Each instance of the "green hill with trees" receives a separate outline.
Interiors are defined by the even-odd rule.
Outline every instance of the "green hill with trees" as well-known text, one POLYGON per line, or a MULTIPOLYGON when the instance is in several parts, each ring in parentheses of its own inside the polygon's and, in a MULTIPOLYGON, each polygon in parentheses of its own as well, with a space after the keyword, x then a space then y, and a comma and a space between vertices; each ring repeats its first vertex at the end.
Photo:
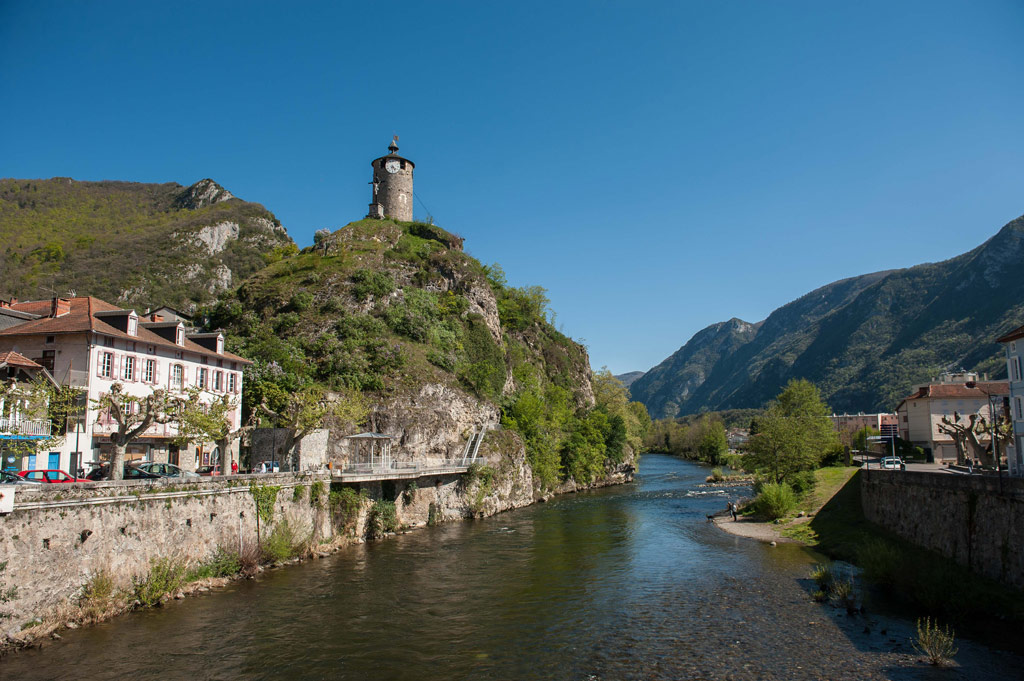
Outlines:
POLYGON ((575 484, 589 484, 633 457, 648 421, 642 405, 629 403, 625 388, 606 371, 592 380, 586 349, 554 328, 543 289, 509 287, 500 266, 484 266, 462 252, 462 240, 433 225, 362 219, 333 233, 320 231, 313 246, 268 265, 204 311, 207 327, 226 329, 230 348, 257 362, 246 380, 246 406, 249 411, 262 402, 279 411, 293 395, 315 385, 329 391, 359 391, 376 405, 369 419, 377 427, 400 425, 405 432, 447 432, 452 440, 461 437, 453 413, 474 411, 479 419, 500 416, 503 434, 522 440, 536 486, 549 489, 571 480, 575 484))
POLYGON ((276 251, 295 247, 276 217, 259 204, 242 201, 211 180, 203 180, 187 188, 176 183, 150 184, 130 182, 82 182, 63 177, 44 180, 0 179, 0 294, 32 300, 74 291, 139 309, 167 305, 186 311, 215 299, 218 294, 264 266, 276 251))

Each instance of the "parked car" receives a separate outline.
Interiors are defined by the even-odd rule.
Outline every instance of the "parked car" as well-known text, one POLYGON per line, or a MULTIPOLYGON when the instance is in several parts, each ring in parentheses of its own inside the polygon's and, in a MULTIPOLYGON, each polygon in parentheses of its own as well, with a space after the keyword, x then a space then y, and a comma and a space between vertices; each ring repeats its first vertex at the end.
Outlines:
POLYGON ((197 469, 196 468, 196 473, 201 476, 217 476, 221 475, 220 465, 209 465, 207 466, 203 466, 197 469))
POLYGON ((39 480, 30 480, 23 477, 12 471, 0 471, 0 484, 28 484, 33 485, 44 484, 39 480))
POLYGON ((199 474, 191 471, 187 471, 174 464, 153 462, 145 462, 135 465, 138 469, 160 477, 173 477, 177 478, 188 477, 199 477, 199 474))
POLYGON ((903 461, 897 457, 885 457, 881 459, 881 466, 883 469, 894 470, 905 470, 903 461))
MULTIPOLYGON (((133 464, 125 464, 123 475, 123 479, 160 479, 162 476, 147 472, 133 464)), ((93 470, 85 477, 90 481, 108 480, 110 464, 106 463, 93 470)))
POLYGON ((89 482, 90 480, 83 478, 76 478, 61 470, 54 470, 37 470, 21 471, 18 475, 30 481, 42 483, 64 483, 89 482))

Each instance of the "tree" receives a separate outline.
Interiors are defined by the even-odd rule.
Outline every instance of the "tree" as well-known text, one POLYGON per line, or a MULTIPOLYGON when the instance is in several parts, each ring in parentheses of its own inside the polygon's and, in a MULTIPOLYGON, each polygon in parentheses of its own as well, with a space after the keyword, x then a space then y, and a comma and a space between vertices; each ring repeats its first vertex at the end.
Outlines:
POLYGON ((756 418, 744 463, 745 468, 766 474, 776 483, 792 479, 795 474, 816 468, 825 455, 839 446, 838 437, 829 418, 830 410, 822 400, 817 387, 805 379, 792 379, 776 399, 769 406, 764 415, 756 418))
POLYGON ((941 418, 937 428, 940 432, 951 436, 956 447, 958 464, 965 464, 965 459, 980 460, 986 464, 991 463, 988 454, 988 448, 979 441, 978 435, 987 432, 985 419, 977 414, 968 415, 966 423, 961 423, 961 415, 954 410, 952 421, 946 415, 941 418))
POLYGON ((722 421, 705 415, 695 428, 696 432, 696 455, 698 460, 713 465, 719 465, 728 451, 728 441, 722 421))
POLYGON ((875 437, 880 435, 880 431, 869 426, 865 426, 854 433, 852 440, 852 448, 859 450, 864 451, 869 449, 868 444, 868 437, 875 437))
POLYGON ((114 383, 108 392, 92 402, 92 407, 97 410, 106 410, 118 428, 110 437, 114 450, 108 475, 110 480, 119 480, 123 478, 124 459, 127 446, 143 435, 152 425, 170 423, 177 420, 181 400, 162 389, 157 389, 144 396, 138 396, 125 393, 122 383, 114 383))
POLYGON ((363 394, 355 390, 346 389, 338 392, 329 393, 315 385, 309 385, 288 395, 275 394, 273 401, 265 399, 258 406, 259 413, 270 421, 274 426, 286 429, 288 433, 283 450, 286 456, 290 456, 302 440, 313 431, 333 424, 342 427, 358 424, 365 420, 369 412, 369 406, 363 394))
POLYGON ((0 383, 0 402, 4 407, 0 417, 9 417, 16 407, 21 424, 50 422, 49 435, 11 439, 3 442, 2 450, 20 456, 25 456, 56 448, 64 439, 69 419, 75 417, 83 411, 82 391, 68 386, 57 385, 44 375, 40 374, 28 382, 12 379, 0 383))
POLYGON ((229 395, 223 395, 211 402, 201 401, 202 390, 193 387, 188 393, 188 397, 181 402, 178 425, 179 445, 191 442, 214 442, 220 450, 220 469, 223 475, 231 471, 231 447, 237 439, 255 428, 255 419, 251 417, 248 424, 234 429, 231 418, 239 404, 229 395))

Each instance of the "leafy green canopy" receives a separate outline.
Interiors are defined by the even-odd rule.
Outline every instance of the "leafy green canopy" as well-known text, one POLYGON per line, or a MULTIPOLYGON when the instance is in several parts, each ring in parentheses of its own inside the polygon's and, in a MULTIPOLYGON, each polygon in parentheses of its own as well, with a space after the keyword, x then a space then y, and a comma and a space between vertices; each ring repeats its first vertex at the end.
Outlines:
POLYGON ((762 415, 753 421, 748 451, 744 458, 744 467, 766 476, 773 482, 794 482, 799 473, 817 468, 825 456, 840 447, 838 437, 829 418, 830 410, 823 401, 816 386, 805 379, 792 379, 762 415))

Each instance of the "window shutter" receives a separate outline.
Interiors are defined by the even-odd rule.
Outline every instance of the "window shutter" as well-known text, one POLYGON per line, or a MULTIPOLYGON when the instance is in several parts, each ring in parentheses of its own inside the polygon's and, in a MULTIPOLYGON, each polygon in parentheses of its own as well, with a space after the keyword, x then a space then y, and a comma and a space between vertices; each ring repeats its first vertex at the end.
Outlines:
POLYGON ((103 363, 104 351, 98 350, 96 354, 96 375, 100 377, 102 376, 103 368, 103 363))
POLYGON ((139 381, 140 362, 140 358, 135 356, 133 364, 133 374, 132 381, 139 381))
POLYGON ((111 352, 112 356, 113 354, 111 365, 111 378, 114 380, 120 380, 120 373, 119 375, 120 368, 120 356, 111 352))

